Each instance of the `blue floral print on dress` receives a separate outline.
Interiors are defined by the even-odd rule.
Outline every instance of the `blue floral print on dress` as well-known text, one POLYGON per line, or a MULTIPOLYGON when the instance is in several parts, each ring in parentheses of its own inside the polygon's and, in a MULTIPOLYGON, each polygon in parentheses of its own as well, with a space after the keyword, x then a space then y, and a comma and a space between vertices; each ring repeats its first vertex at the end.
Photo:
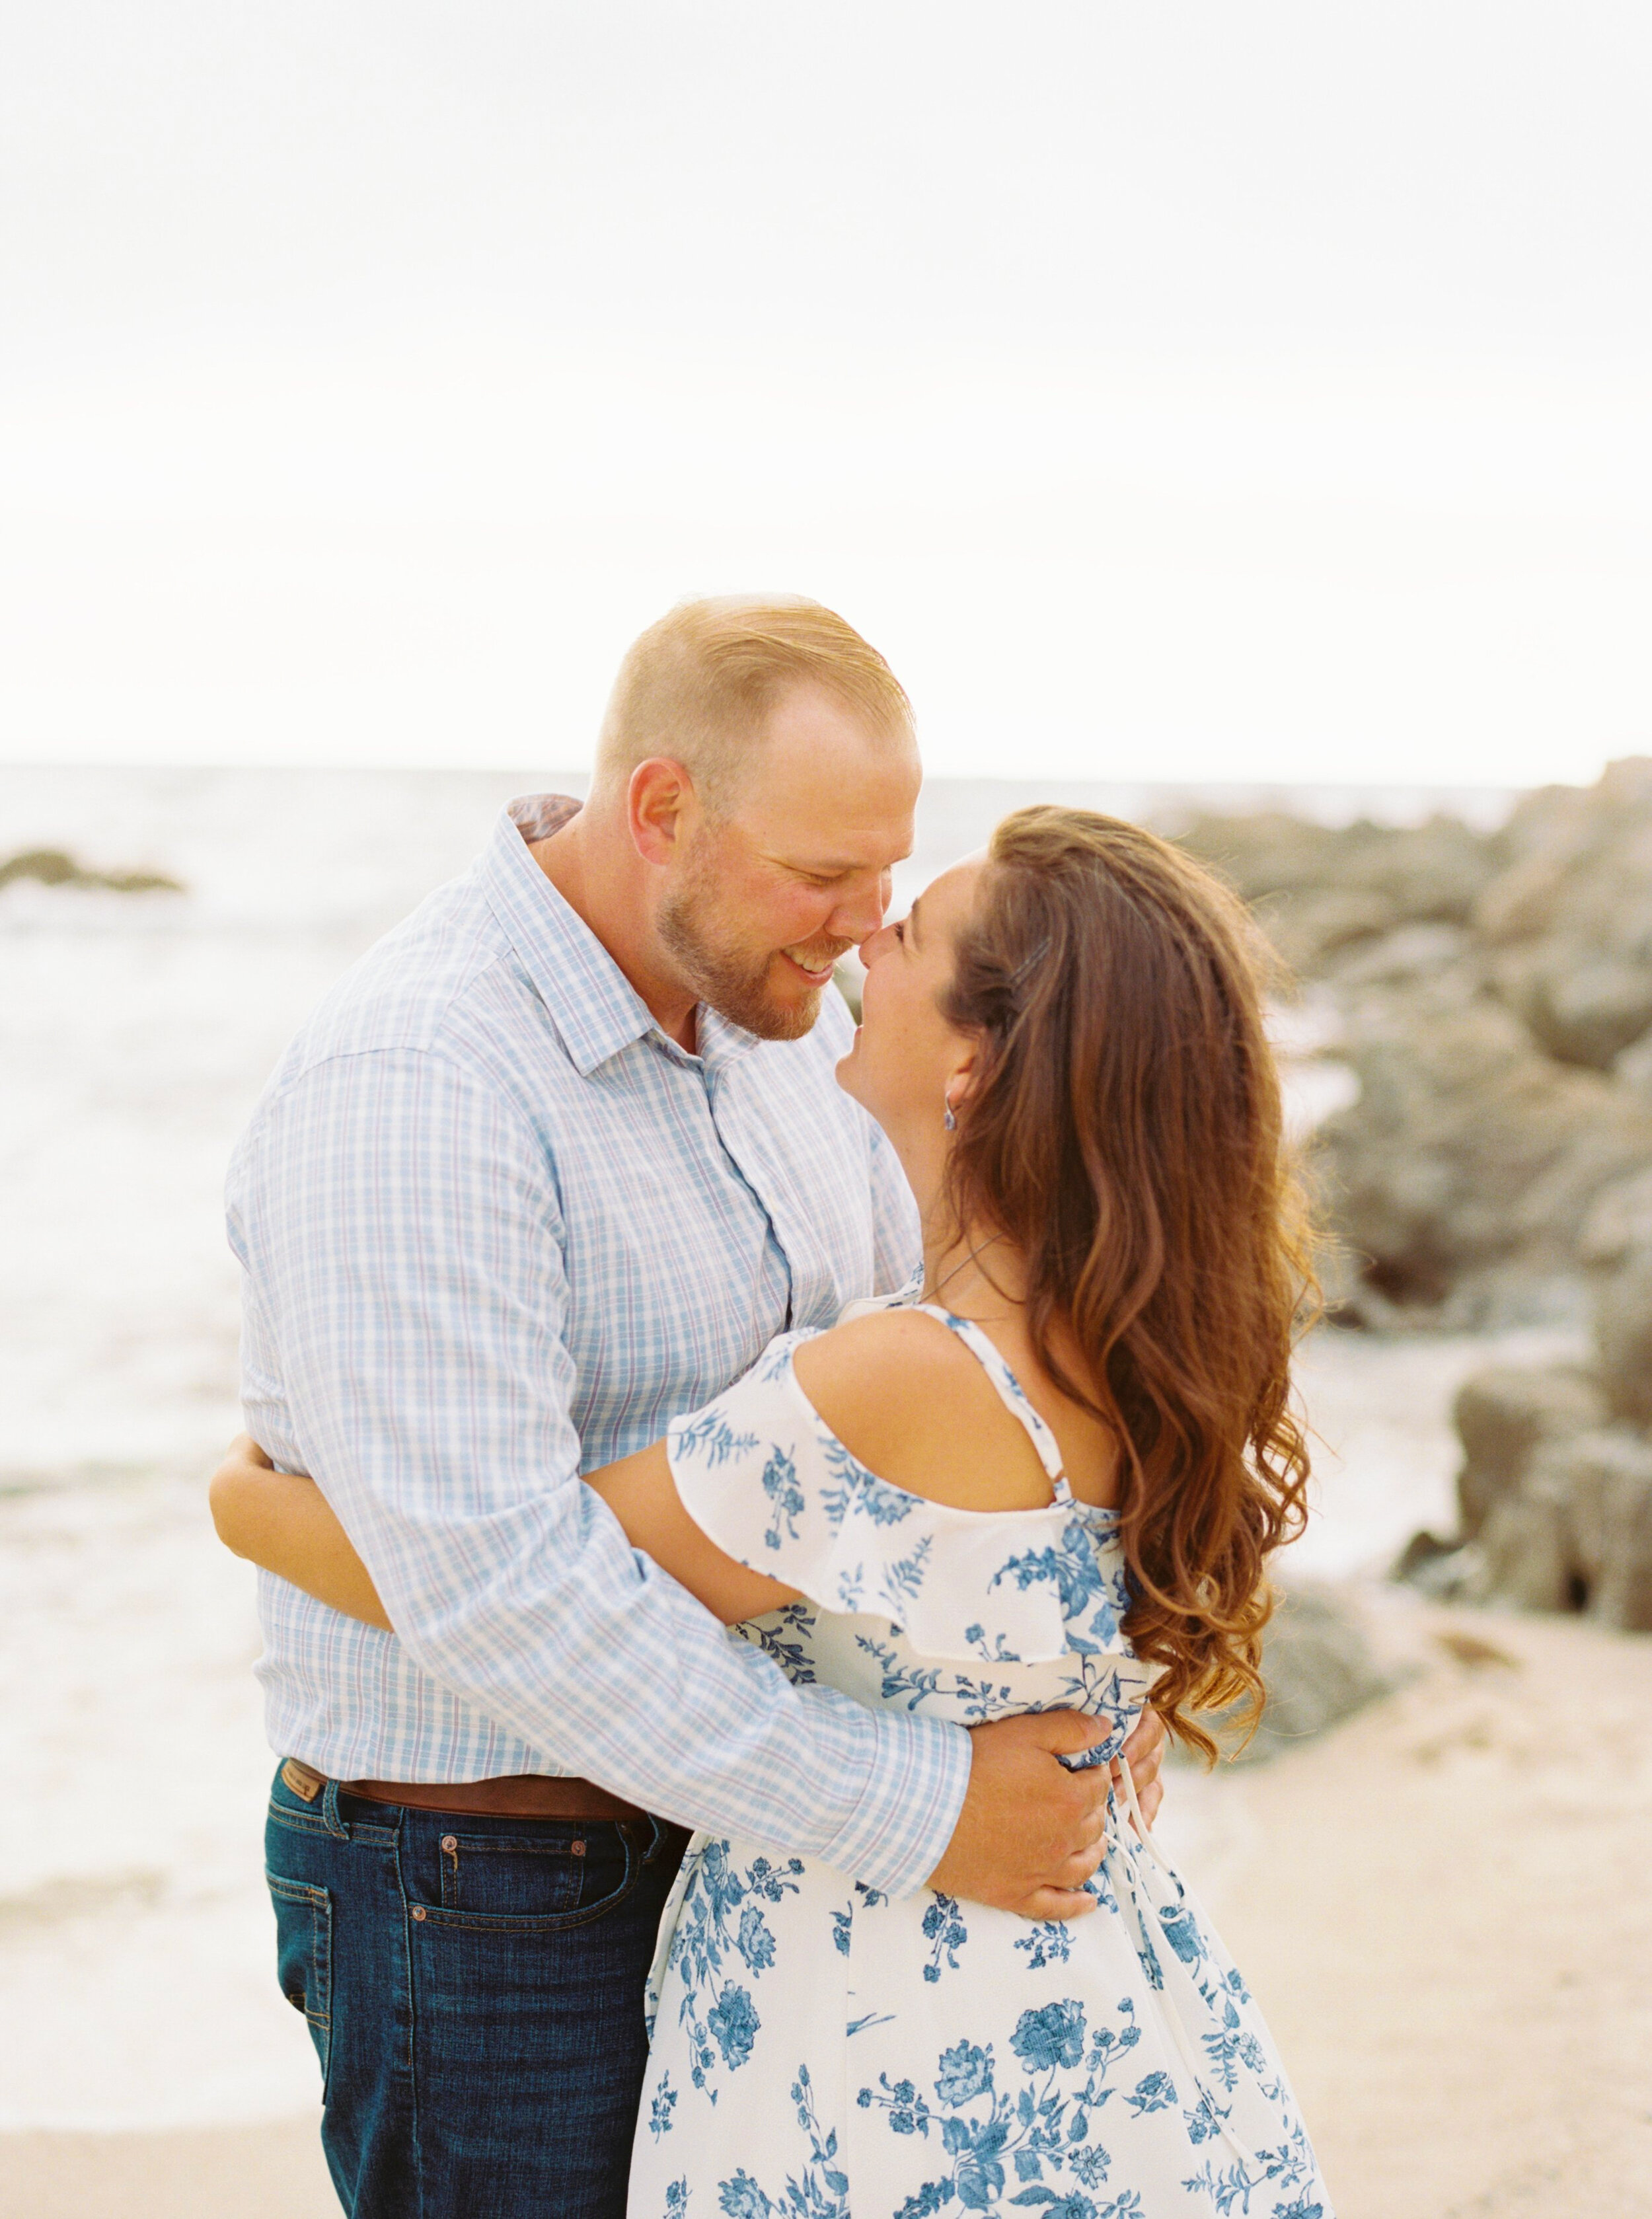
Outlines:
MULTIPOLYGON (((761 1843, 696 1835, 668 1908, 651 1980, 654 2044, 633 2165, 632 2219, 1334 2219, 1287 2079, 1248 1989, 1184 1882, 1136 1831, 1115 1794, 1102 1862, 1086 1885, 1096 1909, 1076 1923, 1035 1922, 928 1890, 896 1899, 822 1861, 783 1858, 761 1843)), ((1034 1438, 1052 1478, 1052 1502, 1032 1512, 961 1513, 888 1485, 835 1441, 797 1383, 792 1335, 717 1403, 671 1428, 671 1464, 686 1508, 726 1551, 798 1590, 800 1600, 731 1632, 767 1665, 864 1704, 960 1727, 1043 1709, 1076 1710, 1096 1722, 1096 1744, 1064 1760, 1076 1769, 1111 1763, 1140 1716, 1153 1677, 1124 1634, 1130 1589, 1115 1515, 1071 1501, 1053 1441, 977 1333, 961 1333, 1034 1438)))

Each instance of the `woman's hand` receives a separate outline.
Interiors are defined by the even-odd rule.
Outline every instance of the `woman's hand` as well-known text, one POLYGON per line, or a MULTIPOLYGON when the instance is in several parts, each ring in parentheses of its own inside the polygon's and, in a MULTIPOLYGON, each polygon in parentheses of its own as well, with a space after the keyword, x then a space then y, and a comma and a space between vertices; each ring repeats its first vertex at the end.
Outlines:
MULTIPOLYGON (((254 1439, 239 1436, 210 1482, 209 1497, 215 1529, 226 1546, 345 1614, 394 1632, 370 1572, 318 1486, 306 1475, 278 1472, 254 1439)), ((663 1441, 586 1476, 586 1483, 605 1500, 632 1546, 647 1553, 724 1623, 734 1623, 796 1601, 798 1593, 729 1557, 691 1521, 678 1496, 663 1441)))
POLYGON ((251 1558, 253 1551, 246 1545, 259 1500, 259 1491, 276 1468, 253 1437, 244 1433, 233 1439, 226 1457, 213 1475, 208 1486, 209 1506, 218 1538, 235 1554, 251 1558))
POLYGON ((278 1472, 255 1439, 239 1435, 209 1482, 209 1504, 219 1538, 234 1553, 290 1582, 339 1612, 388 1632, 394 1630, 367 1569, 316 1483, 305 1475, 278 1472))
POLYGON ((214 1490, 220 1478, 228 1480, 258 1471, 270 1472, 276 1467, 253 1437, 244 1433, 234 1438, 223 1462, 214 1473, 211 1486, 214 1490))

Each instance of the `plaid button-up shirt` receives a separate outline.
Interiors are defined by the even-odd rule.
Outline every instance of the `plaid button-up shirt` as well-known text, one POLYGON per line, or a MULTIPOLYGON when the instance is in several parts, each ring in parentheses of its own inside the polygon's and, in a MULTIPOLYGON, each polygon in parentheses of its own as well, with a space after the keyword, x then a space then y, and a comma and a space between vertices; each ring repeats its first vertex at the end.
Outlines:
POLYGON ((795 1688, 751 1645, 730 1638, 680 1587, 637 1552, 578 1474, 634 1451, 733 1382, 787 1326, 827 1326, 846 1301, 899 1284, 916 1258, 916 1212, 888 1143, 833 1080, 850 1021, 834 994, 805 1040, 765 1043, 702 1009, 698 1056, 664 1036, 610 955, 540 872, 508 811, 473 871, 435 893, 363 959, 320 1005, 280 1064, 233 1159, 227 1196, 230 1240, 244 1271, 243 1387, 249 1427, 279 1464, 314 1474, 370 1569, 398 1635, 357 1623, 267 1574, 261 1583, 267 1723, 273 1746, 335 1776, 452 1782, 529 1772, 578 1774, 675 1819, 819 1857, 891 1893, 919 1885, 951 1835, 969 1772, 967 1738, 958 1727, 860 1706, 824 1688, 795 1688))

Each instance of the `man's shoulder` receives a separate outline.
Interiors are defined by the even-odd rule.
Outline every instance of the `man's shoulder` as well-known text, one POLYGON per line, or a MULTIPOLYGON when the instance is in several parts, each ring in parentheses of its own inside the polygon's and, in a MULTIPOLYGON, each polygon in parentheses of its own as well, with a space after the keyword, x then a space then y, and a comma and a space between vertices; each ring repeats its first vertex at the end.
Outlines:
POLYGON ((266 1106, 318 1068, 348 1060, 388 1056, 439 1057, 482 1074, 498 1060, 533 993, 512 958, 512 945, 473 877, 441 887, 365 952, 329 990, 296 1032, 274 1073, 264 1100, 266 1106))
POLYGON ((508 943, 475 891, 461 881, 434 894, 365 952, 325 996, 295 1038, 293 1047, 305 1061, 375 1049, 432 1050, 483 979, 509 955, 508 943))

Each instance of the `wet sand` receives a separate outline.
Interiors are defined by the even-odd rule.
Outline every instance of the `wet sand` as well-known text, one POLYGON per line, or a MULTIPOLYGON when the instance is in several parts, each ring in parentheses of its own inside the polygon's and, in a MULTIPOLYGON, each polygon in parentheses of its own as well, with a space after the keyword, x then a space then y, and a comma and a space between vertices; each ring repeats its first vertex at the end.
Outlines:
MULTIPOLYGON (((1652 1638, 1618 1638, 1578 1622, 1402 1608, 1395 1638, 1420 1667, 1411 1684, 1320 1741, 1215 1782, 1177 1778, 1209 1860, 1205 1894, 1273 2023, 1319 2147, 1339 2219, 1642 2219, 1652 2203, 1652 1638)), ((0 2215, 16 2219, 320 2219, 336 2211, 309 2118, 289 2123, 142 2135, 28 2133, 0 2136, 0 2215)))

